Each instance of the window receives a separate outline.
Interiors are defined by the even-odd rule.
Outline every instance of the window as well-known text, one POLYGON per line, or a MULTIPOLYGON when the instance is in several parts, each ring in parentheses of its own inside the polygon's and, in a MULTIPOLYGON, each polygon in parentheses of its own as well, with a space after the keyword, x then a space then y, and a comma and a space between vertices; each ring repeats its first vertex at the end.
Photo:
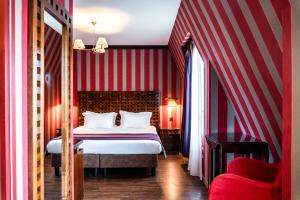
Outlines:
POLYGON ((202 141, 204 130, 204 72, 204 62, 199 53, 195 45, 192 51, 192 69, 191 92, 192 96, 191 103, 191 132, 190 151, 189 164, 188 169, 190 170, 190 174, 194 176, 199 176, 202 180, 202 141))

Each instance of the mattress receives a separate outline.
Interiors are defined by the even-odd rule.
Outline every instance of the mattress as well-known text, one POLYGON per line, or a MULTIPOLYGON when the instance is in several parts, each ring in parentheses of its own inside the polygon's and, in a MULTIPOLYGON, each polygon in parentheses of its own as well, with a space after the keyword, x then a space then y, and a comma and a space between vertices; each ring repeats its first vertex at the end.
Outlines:
MULTIPOLYGON (((162 151, 162 147, 160 143, 156 141, 152 140, 83 140, 83 143, 79 147, 83 149, 84 154, 144 154, 158 154, 162 151)), ((73 132, 75 134, 100 134, 111 133, 120 134, 124 133, 129 134, 146 133, 157 134, 156 128, 153 125, 145 129, 135 129, 129 128, 115 127, 111 129, 87 129, 82 126, 74 129, 73 132)), ((52 139, 47 145, 47 151, 51 154, 57 154, 61 153, 61 139, 52 139)))

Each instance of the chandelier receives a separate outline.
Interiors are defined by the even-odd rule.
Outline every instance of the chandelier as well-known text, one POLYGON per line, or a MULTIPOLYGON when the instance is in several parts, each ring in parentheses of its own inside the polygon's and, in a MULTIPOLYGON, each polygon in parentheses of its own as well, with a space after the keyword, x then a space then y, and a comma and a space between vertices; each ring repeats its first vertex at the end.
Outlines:
MULTIPOLYGON (((108 48, 108 44, 105 37, 98 37, 97 41, 96 43, 91 50, 96 53, 105 53, 105 48, 108 48)), ((82 50, 90 50, 86 48, 84 44, 82 39, 75 39, 73 47, 75 49, 82 50)), ((96 21, 92 21, 93 29, 93 33, 95 36, 95 27, 97 23, 96 21)))

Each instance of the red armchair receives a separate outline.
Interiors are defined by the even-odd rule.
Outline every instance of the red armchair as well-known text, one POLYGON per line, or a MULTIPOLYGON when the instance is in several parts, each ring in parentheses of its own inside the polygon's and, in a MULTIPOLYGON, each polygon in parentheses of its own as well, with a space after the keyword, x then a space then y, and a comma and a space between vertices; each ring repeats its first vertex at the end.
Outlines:
POLYGON ((281 200, 281 168, 280 164, 269 164, 259 161, 253 159, 243 158, 235 158, 228 166, 227 173, 217 176, 213 181, 210 188, 209 195, 209 200, 281 200))

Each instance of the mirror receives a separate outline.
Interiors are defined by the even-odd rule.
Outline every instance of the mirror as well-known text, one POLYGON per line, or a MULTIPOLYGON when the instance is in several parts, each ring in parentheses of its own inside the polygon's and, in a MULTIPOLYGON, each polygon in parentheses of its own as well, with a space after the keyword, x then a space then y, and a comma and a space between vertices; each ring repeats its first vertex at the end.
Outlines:
POLYGON ((28 128, 29 136, 28 141, 29 153, 28 155, 29 199, 68 199, 72 199, 72 187, 73 183, 72 176, 73 147, 72 134, 72 109, 71 105, 72 101, 72 20, 67 10, 60 5, 56 0, 28 0, 29 5, 28 12, 29 16, 28 25, 29 29, 28 62, 28 128), (56 148, 58 156, 53 158, 52 154, 50 164, 45 153, 50 140, 53 141, 55 137, 61 135, 61 139, 56 148), (46 168, 55 164, 59 163, 59 177, 54 176, 55 170, 46 168), (51 191, 51 185, 61 184, 61 190, 51 191), (57 46, 50 47, 53 41, 57 46), (52 36, 48 37, 51 32, 52 36), (62 130, 58 130, 59 126, 62 130))
POLYGON ((44 127, 45 150, 46 152, 44 164, 44 171, 45 199, 59 199, 61 196, 61 175, 60 171, 61 167, 61 137, 62 115, 61 109, 62 99, 61 89, 62 83, 62 24, 57 21, 53 16, 46 11, 44 11, 44 60, 44 90, 45 94, 44 103, 45 108, 44 127))

